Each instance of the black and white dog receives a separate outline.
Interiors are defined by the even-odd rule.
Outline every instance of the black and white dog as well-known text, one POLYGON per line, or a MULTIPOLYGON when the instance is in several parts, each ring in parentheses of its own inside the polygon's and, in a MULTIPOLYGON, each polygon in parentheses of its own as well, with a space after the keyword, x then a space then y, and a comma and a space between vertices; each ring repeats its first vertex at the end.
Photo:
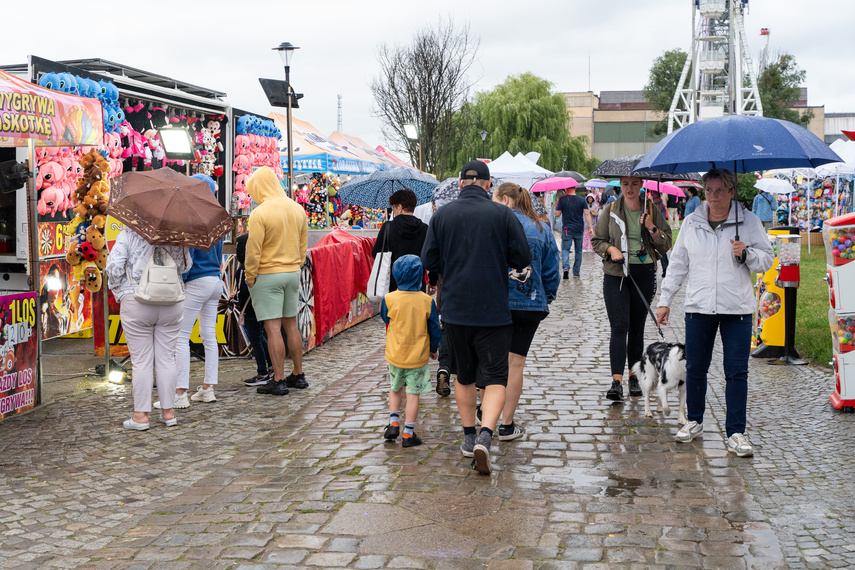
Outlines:
POLYGON ((678 389, 679 400, 678 415, 678 422, 682 425, 687 424, 686 413, 686 374, 685 345, 680 343, 656 342, 648 346, 641 360, 633 366, 632 371, 639 380, 643 391, 646 417, 653 417, 650 407, 650 396, 656 390, 660 401, 660 409, 667 415, 671 414, 667 399, 667 390, 678 389))

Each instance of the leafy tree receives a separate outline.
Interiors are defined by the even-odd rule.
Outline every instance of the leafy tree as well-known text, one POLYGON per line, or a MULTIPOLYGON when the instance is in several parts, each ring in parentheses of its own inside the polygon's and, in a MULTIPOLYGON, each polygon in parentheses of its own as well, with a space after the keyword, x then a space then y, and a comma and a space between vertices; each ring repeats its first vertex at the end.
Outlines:
MULTIPOLYGON (((679 81, 687 57, 687 53, 678 48, 665 52, 654 60, 649 72, 648 82, 643 89, 643 94, 652 110, 668 113, 675 93, 677 89, 679 81)), ((657 122, 649 130, 651 135, 661 135, 667 133, 667 116, 662 120, 657 122)))
POLYGON ((457 116, 462 135, 458 143, 456 166, 460 166, 468 159, 482 156, 482 140, 479 133, 483 130, 488 133, 484 146, 486 158, 495 158, 506 150, 512 154, 534 151, 541 154, 540 165, 550 170, 557 171, 563 168, 587 173, 596 166, 596 161, 587 158, 585 149, 586 137, 571 137, 569 130, 569 115, 564 97, 559 93, 552 93, 552 83, 529 73, 525 73, 518 76, 512 76, 491 91, 478 93, 472 103, 464 107, 457 116))
POLYGON ((781 53, 777 60, 765 68, 758 79, 758 86, 763 107, 763 115, 767 117, 785 120, 806 126, 813 117, 813 110, 808 110, 801 112, 790 108, 800 99, 800 87, 806 76, 805 70, 800 70, 794 56, 787 53, 781 53))
POLYGON ((420 143, 424 170, 431 172, 443 172, 446 168, 450 150, 449 145, 458 138, 459 121, 455 120, 455 114, 466 102, 472 84, 467 75, 476 57, 480 39, 472 34, 468 25, 457 27, 451 19, 437 23, 435 28, 426 27, 419 31, 407 46, 393 46, 383 43, 378 47, 378 58, 382 73, 370 83, 375 102, 373 114, 381 119, 383 136, 398 150, 406 150, 412 163, 418 166, 420 143), (419 142, 407 140, 403 124, 413 123, 419 128, 419 142))

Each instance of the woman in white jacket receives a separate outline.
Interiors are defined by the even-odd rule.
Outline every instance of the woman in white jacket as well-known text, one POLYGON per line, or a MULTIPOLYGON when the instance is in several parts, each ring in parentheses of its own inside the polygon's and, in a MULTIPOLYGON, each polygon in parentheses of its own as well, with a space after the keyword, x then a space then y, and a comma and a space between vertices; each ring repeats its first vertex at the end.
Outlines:
MULTIPOLYGON (((120 316, 133 368, 133 386, 134 412, 132 418, 123 423, 126 429, 143 431, 149 429, 149 415, 152 405, 152 392, 155 372, 157 375, 157 387, 162 407, 161 419, 168 427, 177 425, 173 402, 177 380, 176 345, 183 318, 183 301, 172 305, 152 305, 139 302, 134 296, 143 272, 155 248, 129 227, 125 227, 118 235, 109 254, 106 270, 109 287, 120 306, 120 316)), ((179 275, 188 271, 193 262, 186 247, 159 246, 159 256, 169 255, 175 263, 179 275)))
POLYGON ((712 169, 703 178, 707 201, 685 219, 670 258, 669 270, 663 283, 657 317, 659 324, 667 324, 672 300, 688 276, 684 308, 686 328, 686 376, 688 423, 679 430, 675 437, 678 442, 688 442, 702 434, 708 371, 711 361, 716 332, 720 331, 723 346, 726 406, 726 433, 728 450, 741 457, 753 455, 753 449, 745 435, 748 367, 755 301, 750 272, 764 272, 772 266, 774 255, 770 242, 759 219, 735 201, 736 177, 728 170, 712 169))

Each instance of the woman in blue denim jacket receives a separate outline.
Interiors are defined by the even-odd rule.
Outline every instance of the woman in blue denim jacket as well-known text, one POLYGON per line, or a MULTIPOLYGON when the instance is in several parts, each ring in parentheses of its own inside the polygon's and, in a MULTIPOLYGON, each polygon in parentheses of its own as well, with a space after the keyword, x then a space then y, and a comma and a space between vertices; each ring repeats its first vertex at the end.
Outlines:
POLYGON ((527 190, 513 183, 501 183, 494 192, 492 200, 512 208, 523 227, 531 252, 531 273, 524 282, 511 276, 509 280, 509 301, 513 322, 513 329, 509 359, 509 375, 499 434, 499 440, 514 440, 524 435, 524 427, 514 424, 514 416, 522 390, 524 368, 527 354, 539 324, 549 313, 548 304, 554 300, 560 283, 559 251, 551 228, 538 217, 533 208, 531 195, 527 190))

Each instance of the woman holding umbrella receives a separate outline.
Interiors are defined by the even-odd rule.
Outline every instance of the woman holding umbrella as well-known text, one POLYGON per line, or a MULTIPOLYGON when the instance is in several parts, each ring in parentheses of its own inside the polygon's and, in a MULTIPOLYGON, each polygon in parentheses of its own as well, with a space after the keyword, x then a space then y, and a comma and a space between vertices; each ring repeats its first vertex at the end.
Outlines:
MULTIPOLYGON (((665 217, 649 203, 642 204, 640 197, 643 179, 633 176, 622 176, 620 180, 621 195, 602 209, 591 243, 594 251, 603 258, 604 273, 603 294, 611 329, 609 350, 612 379, 606 398, 613 401, 621 401, 623 397, 622 379, 625 365, 630 368, 641 359, 644 347, 644 329, 649 306, 656 289, 656 260, 671 248, 672 235, 665 217)), ((629 375, 629 396, 642 396, 639 380, 633 375, 629 375)))
POLYGON ((688 442, 702 434, 708 373, 717 329, 721 334, 725 383, 727 448, 741 457, 753 455, 753 449, 745 434, 746 420, 748 364, 752 330, 752 317, 756 304, 750 272, 765 272, 772 266, 774 254, 759 218, 735 201, 736 177, 730 170, 712 168, 702 178, 707 200, 685 219, 672 254, 668 273, 663 283, 657 317, 659 324, 668 324, 672 300, 688 276, 684 309, 685 315, 686 377, 688 422, 675 435, 677 442, 688 442))
MULTIPOLYGON (((178 425, 174 413, 174 400, 177 381, 176 348, 184 313, 183 301, 170 305, 154 305, 141 303, 134 296, 145 268, 155 251, 155 247, 133 230, 126 226, 118 235, 110 252, 106 270, 109 286, 120 306, 120 315, 133 367, 133 388, 134 410, 133 416, 123 424, 126 429, 143 431, 149 429, 149 415, 152 405, 153 373, 157 373, 157 387, 160 398, 162 421, 168 426, 178 425)), ((169 255, 175 263, 179 274, 186 272, 193 265, 187 248, 172 246, 157 246, 157 256, 169 255)))

